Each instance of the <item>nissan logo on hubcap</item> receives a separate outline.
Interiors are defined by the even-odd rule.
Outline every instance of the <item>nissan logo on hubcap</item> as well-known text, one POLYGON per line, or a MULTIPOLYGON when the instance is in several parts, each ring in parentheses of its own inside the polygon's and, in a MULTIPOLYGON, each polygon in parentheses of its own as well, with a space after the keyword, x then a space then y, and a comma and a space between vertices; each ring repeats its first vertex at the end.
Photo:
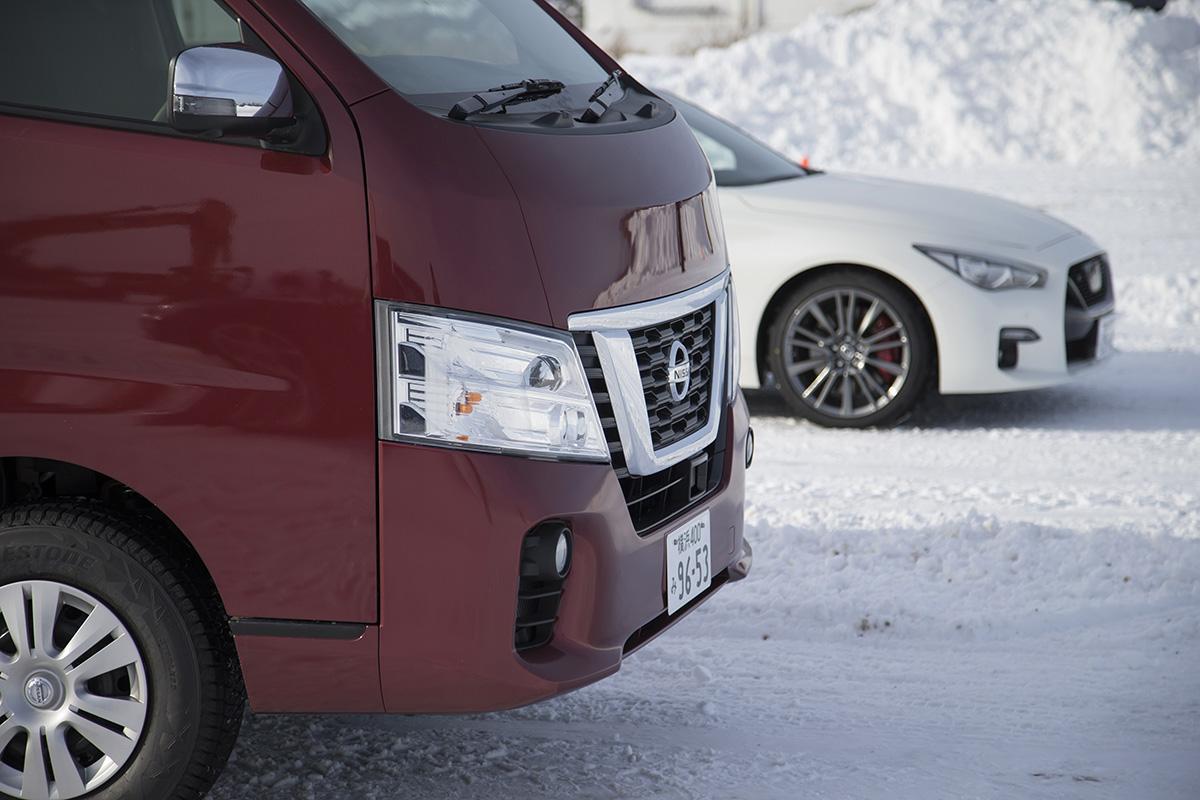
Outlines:
POLYGON ((29 678, 25 686, 25 693, 27 701, 35 708, 44 709, 54 704, 57 698, 57 689, 53 681, 44 675, 35 675, 29 678))
POLYGON ((671 345, 668 366, 668 382, 672 398, 677 402, 681 402, 687 395, 690 385, 690 377, 691 373, 690 356, 688 351, 681 341, 677 340, 671 345))

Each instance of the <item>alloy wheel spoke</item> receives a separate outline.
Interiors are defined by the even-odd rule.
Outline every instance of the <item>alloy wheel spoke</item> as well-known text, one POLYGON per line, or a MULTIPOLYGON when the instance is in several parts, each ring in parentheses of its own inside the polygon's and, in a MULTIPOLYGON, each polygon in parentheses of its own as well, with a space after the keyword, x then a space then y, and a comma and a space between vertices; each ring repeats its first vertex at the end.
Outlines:
POLYGON ((70 713, 68 724, 106 756, 119 764, 124 762, 132 752, 136 741, 130 739, 123 734, 112 730, 76 713, 70 713))
POLYGON ((17 658, 27 658, 32 654, 28 635, 28 622, 26 616, 26 609, 24 591, 21 584, 13 584, 0 590, 0 610, 16 651, 17 658))
POLYGON ((825 382, 815 401, 815 406, 819 408, 824 406, 835 382, 832 378, 825 382))
POLYGON ((868 358, 866 363, 876 368, 896 376, 902 375, 905 371, 903 367, 897 364, 873 358, 868 358))
POLYGON ((795 377, 823 366, 827 365, 829 361, 828 357, 819 357, 795 363, 787 366, 787 371, 789 375, 795 377))
POLYGON ((32 649, 44 655, 53 656, 55 652, 53 637, 54 626, 58 617, 60 598, 60 591, 57 585, 46 582, 38 582, 31 585, 32 626, 33 634, 32 649))
POLYGON ((889 336, 903 332, 903 326, 898 324, 889 327, 864 339, 864 343, 870 345, 882 340, 889 336))
POLYGON ((903 340, 895 340, 882 343, 868 345, 867 352, 870 353, 894 349, 900 348, 906 345, 908 343, 903 340))
POLYGON ((805 340, 819 346, 824 344, 825 339, 817 333, 808 329, 797 323, 792 329, 789 344, 793 345, 806 346, 805 340))
POLYGON ((888 390, 881 384, 876 379, 869 370, 865 370, 860 373, 870 388, 872 393, 881 401, 886 402, 891 399, 888 396, 888 390))
POLYGON ((878 398, 874 396, 863 378, 862 373, 856 372, 853 375, 854 380, 874 411, 879 407, 878 398))
POLYGON ((59 725, 47 735, 47 746, 54 775, 56 788, 60 797, 67 796, 77 796, 83 794, 85 790, 85 783, 79 767, 70 752, 65 738, 66 726, 59 725))
POLYGON ((90 680, 119 668, 131 666, 138 661, 138 653, 131 637, 126 634, 115 639, 67 673, 76 684, 90 680))
POLYGON ((820 325, 832 334, 837 334, 838 332, 818 303, 813 303, 810 308, 810 312, 820 325))
POLYGON ((814 380, 805 390, 802 395, 804 398, 808 398, 817 389, 828 379, 832 382, 830 378, 833 369, 827 364, 818 374, 814 380))
POLYGON ((43 748, 43 735, 40 729, 29 730, 26 744, 24 766, 22 773, 22 797, 34 800, 45 800, 50 797, 49 776, 43 748))
POLYGON ((860 338, 864 336, 874 322, 878 315, 880 310, 880 303, 878 299, 873 298, 857 329, 857 333, 860 338))
POLYGON ((128 730, 135 735, 140 732, 145 721, 146 707, 140 700, 95 695, 88 692, 78 692, 72 705, 79 710, 128 730))
POLYGON ((841 413, 847 416, 854 412, 853 406, 852 387, 847 376, 843 375, 841 386, 841 413))

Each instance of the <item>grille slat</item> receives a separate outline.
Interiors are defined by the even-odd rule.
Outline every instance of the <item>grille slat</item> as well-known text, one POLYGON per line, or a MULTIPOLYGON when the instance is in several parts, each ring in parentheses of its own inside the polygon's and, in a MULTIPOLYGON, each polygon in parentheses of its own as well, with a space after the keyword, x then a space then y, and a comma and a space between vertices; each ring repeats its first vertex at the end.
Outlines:
MULTIPOLYGON (((715 332, 715 304, 663 324, 629 331, 638 361, 655 450, 687 438, 707 425, 714 382, 713 371, 715 332), (683 401, 676 402, 670 392, 668 374, 671 343, 680 338, 688 348, 693 370, 689 390, 683 401)), ((626 464, 610 396, 591 333, 579 332, 574 337, 606 437, 615 474, 621 486, 634 528, 640 534, 646 534, 664 522, 700 502, 719 487, 724 469, 725 433, 719 430, 716 440, 703 451, 653 475, 631 476, 626 464)))
POLYGON ((1070 267, 1068 274, 1068 305, 1085 309, 1093 307, 1109 299, 1111 292, 1111 273, 1108 260, 1103 254, 1070 267))
POLYGON ((651 440, 656 450, 675 444, 705 427, 708 419, 712 380, 710 367, 715 336, 715 304, 710 304, 704 308, 670 321, 630 331, 630 335, 638 361, 651 429, 651 440), (681 401, 675 401, 670 391, 669 370, 671 348, 675 341, 680 341, 688 350, 692 373, 687 393, 681 401))

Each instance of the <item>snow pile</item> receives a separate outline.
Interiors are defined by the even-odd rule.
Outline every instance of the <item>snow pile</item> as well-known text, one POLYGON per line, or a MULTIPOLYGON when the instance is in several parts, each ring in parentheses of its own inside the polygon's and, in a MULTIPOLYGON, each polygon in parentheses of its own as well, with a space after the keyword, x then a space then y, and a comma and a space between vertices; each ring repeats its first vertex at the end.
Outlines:
POLYGON ((1088 164, 1177 159, 1200 161, 1200 0, 1173 0, 1163 14, 1133 10, 1124 3, 1083 0, 883 0, 871 8, 848 16, 816 16, 787 34, 762 34, 724 49, 704 49, 692 57, 629 56, 625 66, 648 85, 675 91, 740 124, 784 152, 831 167, 925 164, 959 165, 1024 161, 1088 164))
POLYGON ((1148 326, 1155 325, 1171 328, 1193 327, 1200 328, 1200 269, 1172 274, 1160 275, 1138 275, 1122 282, 1117 287, 1121 314, 1148 326))

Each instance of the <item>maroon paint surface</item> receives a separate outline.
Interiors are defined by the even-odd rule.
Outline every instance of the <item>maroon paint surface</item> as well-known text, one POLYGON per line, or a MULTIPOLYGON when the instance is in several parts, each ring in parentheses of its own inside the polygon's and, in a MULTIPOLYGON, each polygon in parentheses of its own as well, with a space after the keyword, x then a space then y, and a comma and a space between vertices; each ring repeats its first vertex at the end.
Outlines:
POLYGON ((711 515, 713 574, 717 574, 733 561, 742 541, 745 441, 749 417, 741 399, 729 413, 726 481, 705 506, 687 512, 643 538, 633 530, 615 474, 608 465, 566 464, 380 443, 381 591, 380 661, 384 703, 388 712, 473 712, 514 707, 544 699, 605 677, 619 668, 625 640, 665 611, 665 536, 672 528, 708 508, 711 515), (576 544, 553 642, 523 657, 513 649, 520 544, 527 530, 547 518, 568 522, 576 544))
MULTIPOLYGON (((136 489, 170 517, 200 552, 231 615, 373 623, 357 642, 239 637, 238 648, 254 708, 265 711, 470 711, 524 705, 615 672, 625 639, 665 609, 663 528, 645 539, 634 534, 615 476, 608 465, 566 464, 376 442, 372 306, 374 297, 448 307, 561 327, 574 312, 654 298, 700 284, 726 269, 724 241, 708 198, 708 165, 681 119, 639 133, 569 137, 482 129, 430 116, 391 92, 303 9, 288 0, 229 0, 231 5, 303 83, 323 111, 331 144, 326 156, 311 157, 149 133, 0 115, 0 456, 40 456, 93 468, 136 489), (547 518, 569 520, 577 536, 576 557, 553 644, 524 659, 512 647, 519 542, 528 528, 547 518), (314 696, 349 677, 351 690, 340 695, 314 696)), ((711 499, 715 572, 733 559, 741 539, 746 408, 732 407, 726 485, 711 499)))
POLYGON ((286 41, 244 6, 247 19, 314 95, 328 122, 332 147, 327 157, 310 157, 178 137, 0 115, 0 455, 52 458, 83 465, 132 486, 167 514, 194 544, 213 575, 229 612, 233 615, 374 622, 377 616, 373 340, 362 166, 352 120, 331 90, 286 41))

